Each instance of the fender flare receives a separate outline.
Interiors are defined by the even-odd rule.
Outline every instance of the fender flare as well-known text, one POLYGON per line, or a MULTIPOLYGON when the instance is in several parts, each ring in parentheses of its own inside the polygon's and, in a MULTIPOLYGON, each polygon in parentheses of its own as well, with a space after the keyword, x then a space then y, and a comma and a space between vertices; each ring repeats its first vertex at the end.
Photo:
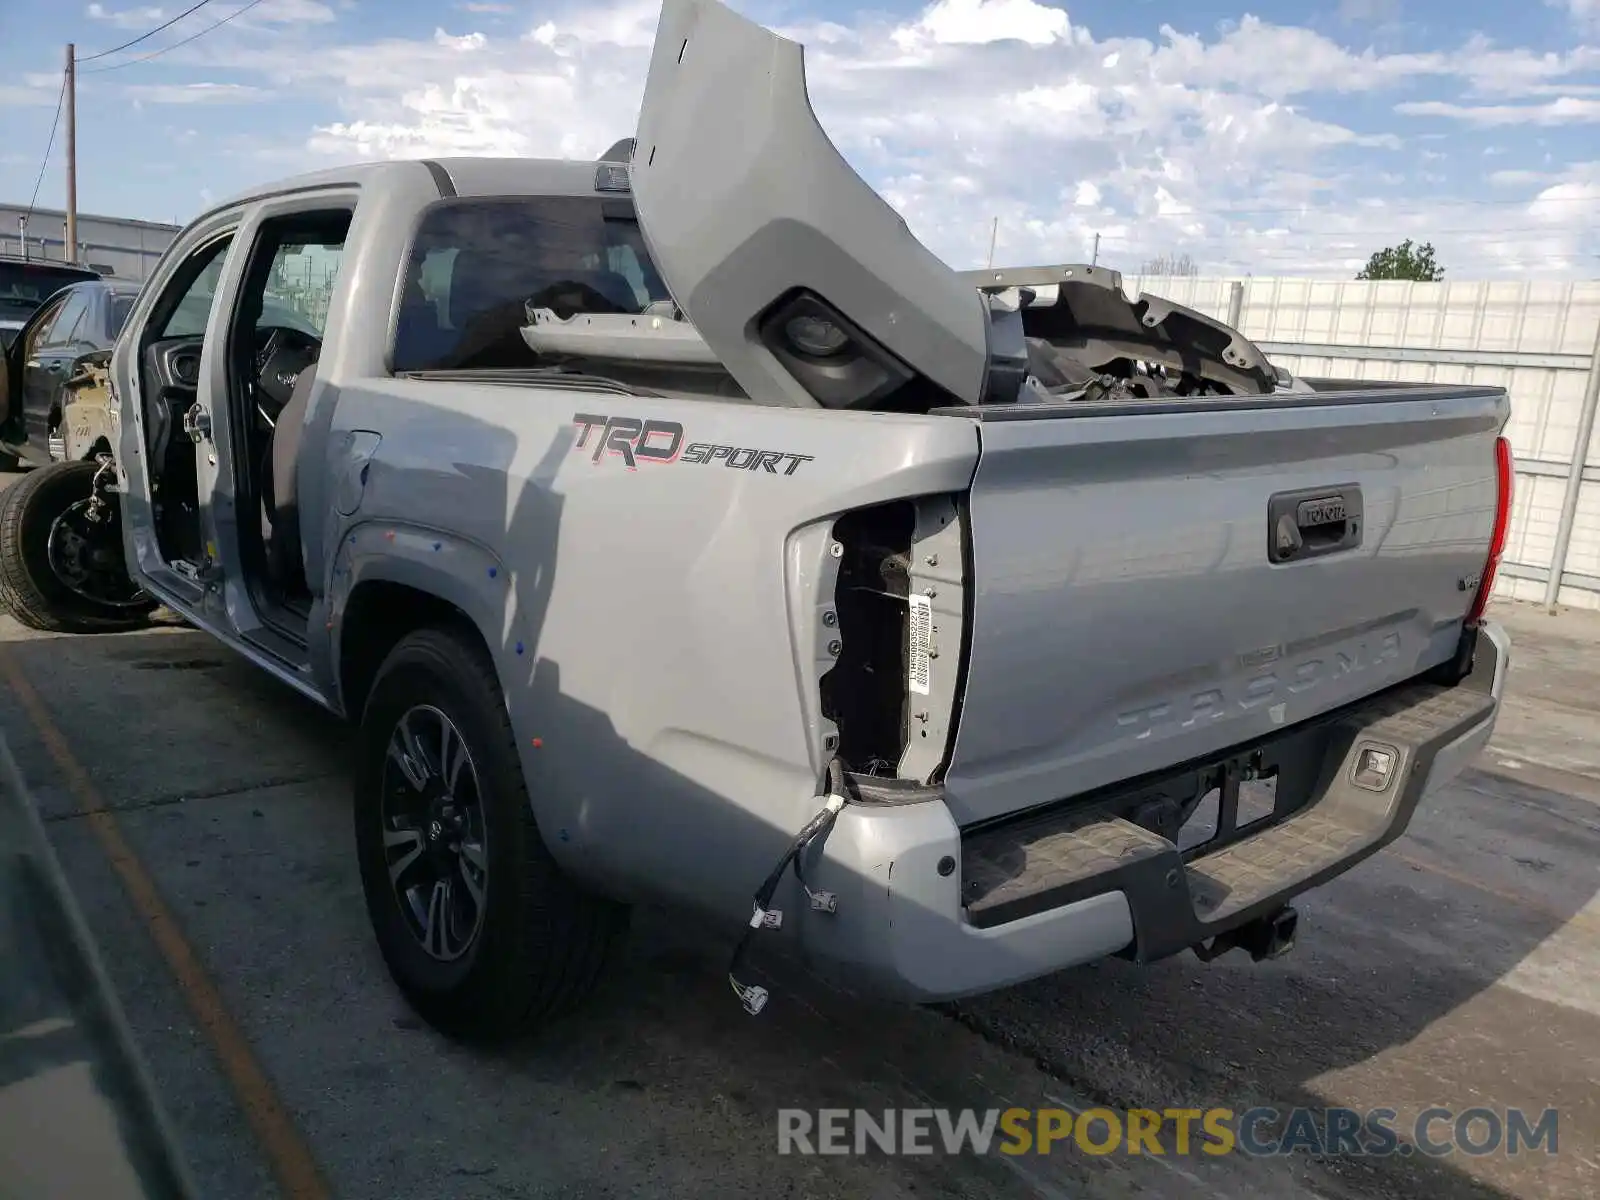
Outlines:
POLYGON ((515 580, 496 554, 474 541, 414 523, 367 520, 347 529, 334 557, 322 607, 327 628, 327 663, 321 664, 339 708, 349 719, 358 719, 345 701, 340 669, 345 620, 352 597, 364 583, 381 582, 411 587, 459 610, 478 631, 490 653, 509 706, 512 702, 519 658, 530 672, 534 654, 516 604, 515 580))

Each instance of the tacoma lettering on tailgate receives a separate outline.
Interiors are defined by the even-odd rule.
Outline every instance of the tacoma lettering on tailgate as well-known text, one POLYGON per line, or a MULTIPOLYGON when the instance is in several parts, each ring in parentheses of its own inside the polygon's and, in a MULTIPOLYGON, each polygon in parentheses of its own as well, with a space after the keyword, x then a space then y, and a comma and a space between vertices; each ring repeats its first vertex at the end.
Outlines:
MULTIPOLYGON (((1136 737, 1149 737, 1161 726, 1183 731, 1242 712, 1253 710, 1287 695, 1300 695, 1330 680, 1341 678, 1399 657, 1400 635, 1390 632, 1378 639, 1375 646, 1362 642, 1350 648, 1303 661, 1287 670, 1265 672, 1196 691, 1180 702, 1163 701, 1118 713, 1115 723, 1136 737)), ((1271 647, 1240 656, 1241 665, 1249 665, 1269 654, 1271 647)))

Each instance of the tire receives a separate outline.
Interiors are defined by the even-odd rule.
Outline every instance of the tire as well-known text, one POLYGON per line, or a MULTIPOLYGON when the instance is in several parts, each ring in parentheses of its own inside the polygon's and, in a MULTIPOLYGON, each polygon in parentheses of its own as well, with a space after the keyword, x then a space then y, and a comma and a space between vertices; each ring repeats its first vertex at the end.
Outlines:
MULTIPOLYGON (((47 632, 94 633, 123 631, 143 627, 158 605, 151 597, 126 607, 97 601, 70 589, 51 564, 49 545, 55 522, 75 503, 87 499, 99 464, 85 461, 55 463, 30 470, 0 493, 0 604, 26 627, 47 632)), ((120 524, 115 527, 117 558, 121 558, 120 524)))
MULTIPOLYGON (((411 632, 394 647, 376 674, 358 732, 353 804, 358 858, 368 914, 389 974, 416 1013, 440 1032, 465 1042, 494 1043, 523 1034, 578 1005, 591 991, 627 920, 625 907, 585 891, 560 871, 536 826, 513 733, 492 663, 477 636, 450 627, 411 632), (483 916, 456 959, 444 962, 424 945, 414 923, 420 912, 405 903, 390 879, 391 858, 406 858, 412 843, 387 848, 384 837, 397 808, 429 803, 388 753, 403 719, 416 734, 418 750, 434 758, 436 712, 448 720, 468 753, 454 792, 460 811, 451 815, 464 847, 475 842, 488 874, 480 880, 483 916)), ((401 883, 430 878, 429 856, 440 849, 436 820, 422 819, 429 832, 417 840, 421 875, 408 866, 401 883)), ((472 889, 457 886, 454 912, 464 912, 472 889)), ((469 874, 470 862, 439 869, 451 879, 469 874)))

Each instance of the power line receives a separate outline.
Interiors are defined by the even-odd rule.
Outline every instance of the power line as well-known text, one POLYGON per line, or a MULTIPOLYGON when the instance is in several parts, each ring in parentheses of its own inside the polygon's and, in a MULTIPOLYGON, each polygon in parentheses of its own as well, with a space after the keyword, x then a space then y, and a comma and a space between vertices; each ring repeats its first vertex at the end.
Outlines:
POLYGON ((158 26, 127 42, 107 50, 79 58, 79 62, 88 62, 120 52, 141 42, 169 27, 211 2, 211 0, 199 0, 199 2, 158 26))
POLYGON ((152 60, 190 43, 236 18, 260 4, 264 0, 250 0, 250 2, 194 34, 170 45, 146 55, 126 60, 120 63, 91 69, 82 73, 86 74, 101 73, 114 70, 152 60))
POLYGON ((53 148, 54 138, 59 125, 62 106, 66 91, 67 81, 65 73, 63 74, 61 86, 58 92, 58 98, 47 146, 24 220, 32 215, 53 148))

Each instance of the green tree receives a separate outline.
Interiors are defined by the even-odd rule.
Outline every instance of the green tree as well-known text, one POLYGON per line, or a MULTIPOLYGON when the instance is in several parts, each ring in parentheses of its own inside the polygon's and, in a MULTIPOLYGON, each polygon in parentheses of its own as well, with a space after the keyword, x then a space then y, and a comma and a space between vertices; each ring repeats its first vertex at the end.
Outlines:
POLYGON ((1445 269, 1436 263, 1432 242, 1416 247, 1410 238, 1395 246, 1391 246, 1371 255, 1367 264, 1356 276, 1356 280, 1407 280, 1428 282, 1441 280, 1445 269))

